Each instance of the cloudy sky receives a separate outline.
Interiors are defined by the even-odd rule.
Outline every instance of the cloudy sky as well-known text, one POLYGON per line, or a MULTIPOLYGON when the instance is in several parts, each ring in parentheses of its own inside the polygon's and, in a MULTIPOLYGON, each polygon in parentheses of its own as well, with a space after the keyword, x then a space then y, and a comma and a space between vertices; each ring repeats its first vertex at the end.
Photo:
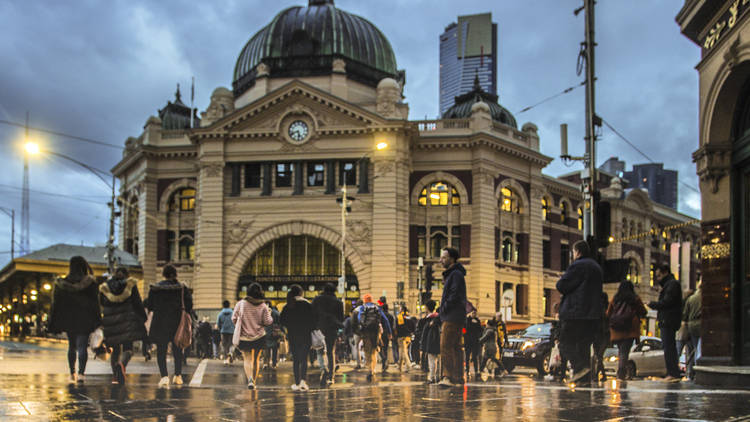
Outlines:
MULTIPOLYGON (((140 133, 147 118, 173 98, 177 82, 183 87, 183 98, 188 98, 191 76, 196 80, 196 107, 205 111, 213 88, 230 85, 236 58, 249 38, 285 7, 304 4, 307 0, 217 0, 212 2, 125 0, 100 1, 90 0, 0 1, 0 58, 0 120, 22 123, 28 110, 31 125, 117 145, 140 133)), ((499 29, 499 102, 514 113, 520 125, 530 120, 539 127, 543 154, 559 156, 559 124, 568 122, 571 154, 582 154, 584 125, 584 88, 577 89, 522 113, 518 112, 584 80, 575 73, 579 46, 584 36, 584 18, 573 14, 582 0, 461 0, 384 0, 376 2, 336 0, 336 6, 369 19, 388 37, 396 53, 398 65, 407 72, 406 99, 411 109, 410 119, 435 118, 438 108, 438 36, 458 15, 490 12, 499 29)), ((680 211, 693 216, 701 215, 697 186, 691 154, 698 147, 698 77, 694 67, 699 59, 699 48, 681 35, 674 19, 683 1, 599 1, 597 7, 597 113, 654 160, 680 172, 680 211)), ((91 173, 61 159, 35 157, 30 164, 31 250, 60 242, 91 245, 106 242, 108 187, 91 173)), ((16 230, 20 233, 23 129, 0 123, 0 207, 16 209, 16 230)), ((96 145, 58 136, 32 132, 31 136, 51 150, 66 154, 99 169, 108 170, 121 158, 121 149, 96 145)), ((605 128, 599 146, 598 163, 617 155, 629 165, 647 160, 605 128)), ((0 213, 0 266, 10 258, 10 218, 0 213)), ((567 168, 558 158, 544 172, 555 176, 581 167, 577 164, 567 168)))

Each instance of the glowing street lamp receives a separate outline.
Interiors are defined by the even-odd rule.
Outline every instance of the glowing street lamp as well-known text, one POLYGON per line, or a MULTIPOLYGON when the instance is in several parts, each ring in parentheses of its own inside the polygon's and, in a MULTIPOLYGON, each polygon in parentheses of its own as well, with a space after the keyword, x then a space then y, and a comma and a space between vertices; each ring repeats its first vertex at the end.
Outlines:
POLYGON ((24 143, 24 150, 29 154, 34 155, 39 154, 40 150, 40 148, 38 144, 34 142, 28 141, 24 143))

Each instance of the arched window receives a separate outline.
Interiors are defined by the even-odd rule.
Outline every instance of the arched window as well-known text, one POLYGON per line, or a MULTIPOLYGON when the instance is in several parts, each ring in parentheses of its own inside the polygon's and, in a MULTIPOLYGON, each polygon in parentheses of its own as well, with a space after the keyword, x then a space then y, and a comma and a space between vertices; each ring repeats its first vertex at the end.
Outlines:
POLYGON ((430 229, 430 251, 433 258, 439 258, 442 250, 443 249, 448 246, 448 228, 444 226, 431 226, 430 229))
POLYGON ((429 203, 430 206, 460 205, 460 196, 457 190, 452 186, 443 181, 439 182, 436 182, 427 187, 422 190, 418 199, 419 206, 425 206, 429 203))
POLYGON ((626 279, 636 285, 640 284, 640 271, 637 262, 633 259, 631 259, 629 265, 628 273, 626 279))
POLYGON ((179 251, 178 260, 183 261, 191 261, 195 259, 194 232, 192 231, 181 231, 179 238, 179 251))
POLYGON ((520 214, 520 199, 517 193, 509 188, 507 187, 501 188, 500 208, 502 211, 520 214))
POLYGON ((577 210, 578 218, 578 222, 577 227, 578 225, 578 230, 583 230, 584 223, 583 210, 580 206, 577 210))
POLYGON ((624 238, 628 236, 628 222, 626 218, 623 218, 622 223, 621 233, 621 237, 624 238))
POLYGON ((560 217, 560 223, 562 224, 566 224, 567 217, 568 211, 568 206, 566 202, 561 202, 560 205, 561 212, 560 217))
POLYGON ((518 255, 513 241, 510 237, 505 237, 502 243, 502 258, 504 262, 517 262, 518 255))
POLYGON ((196 190, 192 188, 183 188, 176 193, 173 197, 173 199, 170 203, 169 207, 170 211, 175 211, 179 209, 181 211, 193 211, 195 208, 195 200, 196 190))
POLYGON ((541 201, 542 209, 542 219, 546 221, 548 221, 550 217, 550 209, 549 202, 546 197, 542 197, 541 201))

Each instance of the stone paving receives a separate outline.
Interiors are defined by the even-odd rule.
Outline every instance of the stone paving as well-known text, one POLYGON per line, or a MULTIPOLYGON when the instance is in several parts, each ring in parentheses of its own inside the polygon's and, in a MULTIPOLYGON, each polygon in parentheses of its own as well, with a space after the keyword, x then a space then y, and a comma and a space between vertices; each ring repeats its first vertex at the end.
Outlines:
MULTIPOLYGON (((277 370, 263 370, 256 390, 246 390, 241 364, 226 366, 215 360, 204 361, 204 370, 195 371, 195 360, 187 370, 184 386, 165 389, 156 388, 159 377, 153 370, 156 365, 138 356, 132 362, 125 386, 111 385, 106 363, 93 360, 84 385, 68 385, 65 373, 65 352, 54 347, 10 352, 7 342, 0 342, 0 404, 0 420, 56 420, 233 421, 323 421, 449 421, 464 420, 479 421, 502 420, 535 421, 625 421, 633 420, 688 421, 750 421, 750 390, 707 390, 688 382, 674 383, 644 380, 632 381, 625 384, 611 381, 587 388, 573 388, 536 378, 531 374, 515 374, 497 381, 471 382, 462 388, 445 389, 435 385, 424 385, 420 371, 400 374, 392 368, 374 384, 365 383, 365 373, 343 365, 334 385, 327 388, 316 388, 316 382, 310 382, 310 392, 291 392, 291 368, 288 362, 282 363, 277 370), (19 371, 26 365, 34 366, 36 370, 19 371)), ((318 379, 319 371, 311 369, 307 381, 318 379)))

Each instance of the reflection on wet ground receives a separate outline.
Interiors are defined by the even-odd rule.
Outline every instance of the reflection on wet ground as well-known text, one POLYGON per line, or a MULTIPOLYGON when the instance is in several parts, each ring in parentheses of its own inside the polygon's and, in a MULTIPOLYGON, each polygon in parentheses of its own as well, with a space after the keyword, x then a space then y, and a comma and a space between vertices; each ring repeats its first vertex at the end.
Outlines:
MULTIPOLYGON (((316 388, 317 382, 310 382, 311 390, 305 393, 291 391, 291 366, 285 361, 276 371, 264 370, 258 382, 258 390, 246 390, 241 364, 226 366, 215 360, 208 362, 199 387, 188 387, 194 366, 186 374, 186 386, 157 389, 158 373, 140 373, 138 368, 156 366, 153 362, 144 363, 142 358, 136 358, 126 386, 111 385, 109 374, 89 375, 84 385, 68 385, 65 373, 18 373, 0 376, 0 420, 111 420, 196 421, 219 420, 298 421, 325 420, 348 421, 449 421, 462 420, 479 421, 500 420, 541 421, 675 420, 750 421, 750 390, 706 390, 688 383, 666 383, 659 381, 636 381, 625 384, 609 381, 593 387, 574 389, 527 375, 513 375, 491 383, 472 382, 461 388, 444 389, 434 385, 423 385, 420 371, 401 374, 394 370, 380 377, 378 384, 366 384, 364 371, 355 371, 345 365, 330 388, 316 388)), ((47 353, 28 352, 28 360, 37 359, 38 368, 44 368, 47 353)), ((319 372, 313 368, 307 380, 317 380, 319 372)), ((0 360, 0 373, 4 373, 9 361, 0 360)), ((58 353, 54 359, 65 358, 58 353)))

